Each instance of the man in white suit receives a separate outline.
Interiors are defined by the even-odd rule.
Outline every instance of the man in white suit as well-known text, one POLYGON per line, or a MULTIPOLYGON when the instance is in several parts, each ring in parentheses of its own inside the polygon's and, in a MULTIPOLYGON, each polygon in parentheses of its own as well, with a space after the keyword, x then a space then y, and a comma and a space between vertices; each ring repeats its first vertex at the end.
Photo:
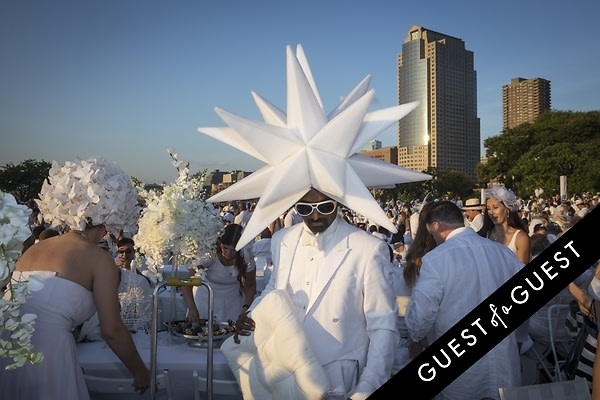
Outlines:
MULTIPOLYGON (((303 218, 303 223, 278 231, 273 235, 271 248, 274 266, 272 278, 260 297, 256 299, 251 308, 273 289, 287 289, 293 302, 294 310, 315 355, 326 371, 333 389, 347 393, 351 399, 364 399, 389 379, 395 350, 399 339, 397 327, 397 308, 392 288, 386 271, 390 266, 389 249, 386 243, 349 223, 337 214, 338 203, 317 190, 312 189, 295 204, 295 209, 303 218)), ((246 316, 237 321, 240 334, 249 334, 254 322, 246 316)))
MULTIPOLYGON (((391 284, 390 248, 385 242, 346 222, 337 212, 339 204, 392 232, 398 231, 368 189, 427 180, 432 176, 357 154, 358 150, 399 119, 418 107, 418 101, 371 112, 367 112, 375 94, 369 88, 370 76, 364 79, 331 111, 325 111, 302 45, 286 46, 288 102, 286 113, 256 94, 255 99, 265 121, 251 121, 220 109, 219 113, 229 126, 221 128, 208 127, 198 128, 200 132, 229 144, 267 163, 264 167, 209 199, 218 202, 250 197, 260 197, 255 210, 236 248, 242 248, 291 206, 302 215, 302 222, 275 232, 271 240, 273 271, 270 281, 259 298, 245 308, 251 309, 274 289, 287 291, 292 300, 292 306, 315 356, 324 368, 333 390, 342 391, 354 400, 365 399, 389 378, 398 338, 397 324, 397 310, 391 284)), ((254 322, 244 312, 237 320, 234 341, 239 342, 238 335, 250 335, 254 322)))

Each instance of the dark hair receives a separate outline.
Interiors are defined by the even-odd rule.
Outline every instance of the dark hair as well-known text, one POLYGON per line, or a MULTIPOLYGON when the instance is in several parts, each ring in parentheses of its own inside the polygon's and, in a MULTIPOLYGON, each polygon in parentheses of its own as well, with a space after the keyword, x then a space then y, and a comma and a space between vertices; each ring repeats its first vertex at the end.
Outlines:
POLYGON ((403 276, 406 284, 409 288, 413 288, 419 275, 423 256, 437 245, 432 235, 427 231, 426 224, 426 220, 430 210, 433 206, 434 202, 428 202, 424 204, 419 212, 418 225, 413 241, 409 246, 406 253, 406 265, 403 271, 403 276))
POLYGON ((119 247, 129 245, 130 245, 133 247, 135 247, 135 243, 133 239, 128 237, 123 237, 119 239, 116 244, 118 248, 119 247))
POLYGON ((430 209, 425 218, 425 223, 429 224, 436 221, 443 222, 449 224, 462 224, 464 227, 464 215, 460 208, 450 201, 444 200, 434 202, 430 209))
POLYGON ((219 238, 219 243, 232 246, 236 246, 242 234, 243 228, 240 224, 228 224, 224 229, 223 233, 219 238))
POLYGON ((484 237, 488 238, 488 233, 493 229, 495 225, 493 221, 487 212, 482 213, 484 220, 482 227, 477 231, 478 235, 484 237))
POLYGON ((58 236, 60 235, 60 232, 58 230, 50 228, 46 228, 48 229, 44 229, 39 235, 39 240, 44 240, 51 237, 58 236))
POLYGON ((533 228, 533 233, 537 233, 538 231, 543 230, 547 232, 547 227, 542 223, 537 223, 533 228))
POLYGON ((548 239, 546 234, 536 233, 530 237, 530 246, 531 256, 533 257, 538 255, 544 251, 551 244, 548 239))
POLYGON ((32 230, 32 235, 34 238, 35 239, 39 239, 40 234, 46 229, 44 225, 36 225, 32 230))
MULTIPOLYGON (((241 225, 233 223, 225 226, 223 233, 217 240, 217 253, 222 253, 221 245, 224 244, 230 246, 237 246, 242 234, 243 228, 241 225)), ((245 286, 246 280, 247 264, 243 256, 241 251, 236 251, 234 262, 234 265, 238 271, 237 279, 240 284, 239 293, 243 294, 242 290, 245 286)))

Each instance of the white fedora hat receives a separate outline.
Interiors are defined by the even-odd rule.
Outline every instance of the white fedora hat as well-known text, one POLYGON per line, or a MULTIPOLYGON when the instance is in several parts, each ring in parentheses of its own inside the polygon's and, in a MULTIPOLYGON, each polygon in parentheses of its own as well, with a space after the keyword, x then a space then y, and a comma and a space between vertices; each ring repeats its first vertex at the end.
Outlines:
POLYGON ((485 207, 481 205, 480 199, 476 198, 466 199, 464 206, 463 205, 462 210, 466 210, 477 209, 479 210, 484 208, 485 207))

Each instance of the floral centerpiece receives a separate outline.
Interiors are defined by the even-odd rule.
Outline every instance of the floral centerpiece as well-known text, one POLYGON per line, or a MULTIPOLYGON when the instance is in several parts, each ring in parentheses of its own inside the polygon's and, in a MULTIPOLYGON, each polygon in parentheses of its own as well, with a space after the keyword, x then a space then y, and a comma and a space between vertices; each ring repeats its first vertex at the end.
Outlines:
POLYGON ((168 151, 179 174, 176 181, 164 187, 160 193, 153 190, 147 191, 141 191, 140 195, 146 201, 146 206, 138 223, 138 231, 134 238, 138 251, 146 257, 148 268, 155 276, 155 281, 163 278, 158 268, 163 265, 165 257, 171 257, 171 262, 176 269, 179 265, 190 264, 196 265, 205 256, 214 253, 216 240, 223 229, 223 223, 218 211, 214 206, 204 200, 203 192, 204 174, 198 177, 190 177, 189 163, 179 161, 176 154, 168 151))
POLYGON ((12 195, 0 191, 0 292, 4 295, 0 299, 0 358, 12 357, 13 363, 8 365, 6 369, 14 369, 22 366, 26 363, 38 364, 43 361, 43 355, 35 351, 31 340, 34 329, 34 320, 38 317, 34 314, 28 313, 20 316, 20 306, 26 299, 30 292, 41 289, 42 283, 32 276, 29 281, 17 282, 11 279, 15 267, 15 263, 22 253, 23 243, 31 234, 28 222, 31 211, 27 206, 18 204, 12 195))

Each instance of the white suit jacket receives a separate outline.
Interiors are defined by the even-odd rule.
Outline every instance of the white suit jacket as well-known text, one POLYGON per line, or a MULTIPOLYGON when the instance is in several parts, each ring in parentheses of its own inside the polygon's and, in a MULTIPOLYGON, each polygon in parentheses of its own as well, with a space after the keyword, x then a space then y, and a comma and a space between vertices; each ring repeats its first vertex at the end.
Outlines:
MULTIPOLYGON (((387 243, 348 223, 338 216, 336 232, 329 242, 334 244, 324 256, 323 265, 327 265, 328 274, 315 284, 318 294, 308 305, 303 325, 304 331, 315 355, 322 365, 327 369, 327 364, 340 360, 358 360, 359 385, 352 384, 349 393, 353 399, 364 399, 389 379, 395 351, 399 340, 397 325, 397 308, 390 277, 387 275, 391 261, 387 243)), ((271 249, 274 268, 271 278, 257 302, 272 289, 287 289, 294 255, 305 226, 301 223, 278 231, 272 236, 271 249)), ((334 387, 339 382, 332 382, 334 387)))

